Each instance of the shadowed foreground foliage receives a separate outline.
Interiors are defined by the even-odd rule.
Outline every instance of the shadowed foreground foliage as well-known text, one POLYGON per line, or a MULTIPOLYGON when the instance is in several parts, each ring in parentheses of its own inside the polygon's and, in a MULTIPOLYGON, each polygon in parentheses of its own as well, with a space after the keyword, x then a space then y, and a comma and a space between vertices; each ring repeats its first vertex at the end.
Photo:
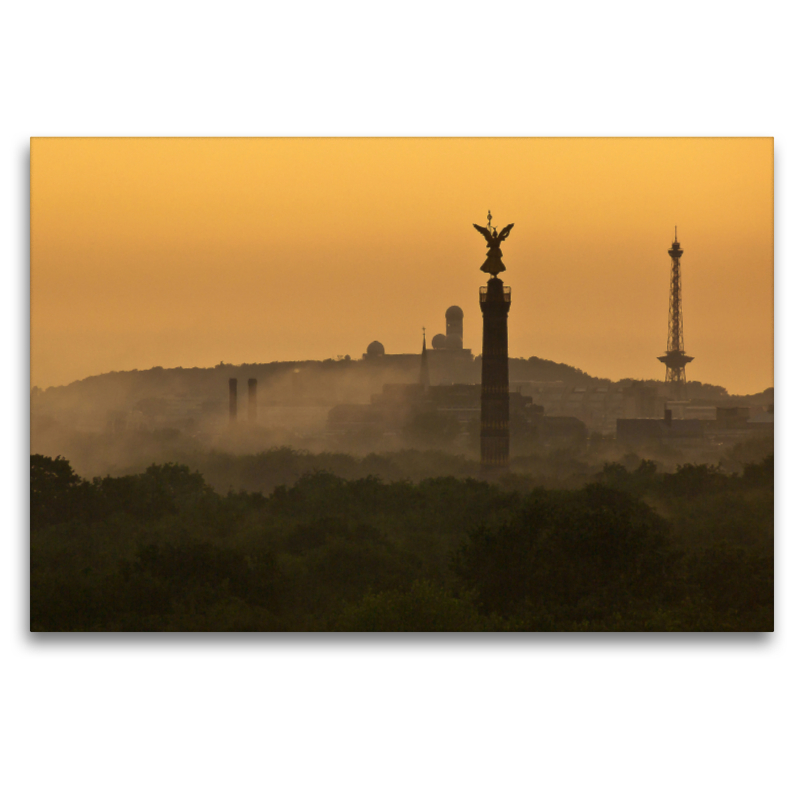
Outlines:
POLYGON ((663 474, 648 460, 631 470, 617 463, 607 465, 580 489, 545 489, 524 475, 509 475, 500 484, 453 476, 386 483, 372 476, 349 480, 326 472, 312 472, 267 494, 245 492, 217 494, 200 474, 178 464, 153 465, 141 474, 84 481, 65 460, 31 456, 31 629, 38 631, 653 631, 760 631, 773 629, 773 458, 746 465, 740 477, 706 465, 687 465, 663 474))

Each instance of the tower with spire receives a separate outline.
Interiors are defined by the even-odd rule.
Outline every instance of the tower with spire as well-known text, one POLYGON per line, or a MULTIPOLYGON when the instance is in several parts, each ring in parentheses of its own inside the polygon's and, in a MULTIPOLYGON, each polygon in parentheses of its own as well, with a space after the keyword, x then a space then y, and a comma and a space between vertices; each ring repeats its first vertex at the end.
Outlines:
POLYGON ((672 399, 684 399, 686 388, 685 365, 694 359, 686 354, 684 348, 680 262, 683 252, 677 239, 677 226, 675 226, 675 237, 671 248, 668 252, 672 261, 670 287, 667 352, 657 359, 666 365, 666 374, 665 381, 672 399))

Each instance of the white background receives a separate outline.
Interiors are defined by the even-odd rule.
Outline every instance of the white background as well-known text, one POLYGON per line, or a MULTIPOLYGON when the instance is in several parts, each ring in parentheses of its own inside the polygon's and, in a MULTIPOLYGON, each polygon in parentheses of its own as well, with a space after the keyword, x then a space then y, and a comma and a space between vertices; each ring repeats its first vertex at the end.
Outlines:
POLYGON ((442 798, 789 798, 798 794, 798 603, 794 449, 798 443, 795 407, 798 283, 798 25, 790 5, 782 3, 403 3, 194 3, 27 2, 4 7, 2 29, 2 213, 4 354, 10 383, 4 391, 2 585, 2 727, 0 789, 9 798, 431 797, 442 798), (776 236, 777 526, 777 633, 760 635, 330 637, 326 636, 35 636, 28 633, 28 137, 50 135, 754 135, 775 137, 776 236))

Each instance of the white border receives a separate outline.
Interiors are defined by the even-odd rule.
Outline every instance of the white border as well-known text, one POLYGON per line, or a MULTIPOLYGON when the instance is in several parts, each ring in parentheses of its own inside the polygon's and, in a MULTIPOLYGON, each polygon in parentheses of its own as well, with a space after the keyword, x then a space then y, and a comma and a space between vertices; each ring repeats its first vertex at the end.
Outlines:
POLYGON ((6 797, 42 797, 446 797, 781 798, 797 791, 798 656, 795 515, 788 507, 796 471, 789 460, 797 441, 791 356, 796 339, 798 154, 796 28, 779 3, 561 4, 406 3, 387 7, 364 3, 242 4, 157 3, 148 1, 130 5, 31 3, 7 9, 2 69, 7 87, 3 141, 3 244, 10 244, 3 309, 7 358, 16 386, 4 399, 4 507, 15 509, 3 545, 3 745, 6 797), (764 636, 631 636, 332 639, 300 637, 121 637, 114 640, 34 636, 26 633, 27 373, 27 140, 30 135, 764 135, 776 137, 776 369, 778 396, 778 633, 764 636))

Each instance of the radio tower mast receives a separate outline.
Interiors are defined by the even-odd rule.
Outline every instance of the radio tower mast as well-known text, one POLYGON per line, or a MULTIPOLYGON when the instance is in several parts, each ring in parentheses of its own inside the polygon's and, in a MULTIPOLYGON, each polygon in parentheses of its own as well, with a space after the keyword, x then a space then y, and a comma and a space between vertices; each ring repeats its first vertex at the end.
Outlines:
POLYGON ((675 239, 668 253, 672 260, 670 292, 667 353, 657 359, 666 365, 666 375, 665 380, 673 399, 684 399, 686 388, 685 365, 694 359, 685 354, 684 346, 681 291, 681 283, 680 262, 683 252, 677 239, 677 225, 675 231, 675 239))

